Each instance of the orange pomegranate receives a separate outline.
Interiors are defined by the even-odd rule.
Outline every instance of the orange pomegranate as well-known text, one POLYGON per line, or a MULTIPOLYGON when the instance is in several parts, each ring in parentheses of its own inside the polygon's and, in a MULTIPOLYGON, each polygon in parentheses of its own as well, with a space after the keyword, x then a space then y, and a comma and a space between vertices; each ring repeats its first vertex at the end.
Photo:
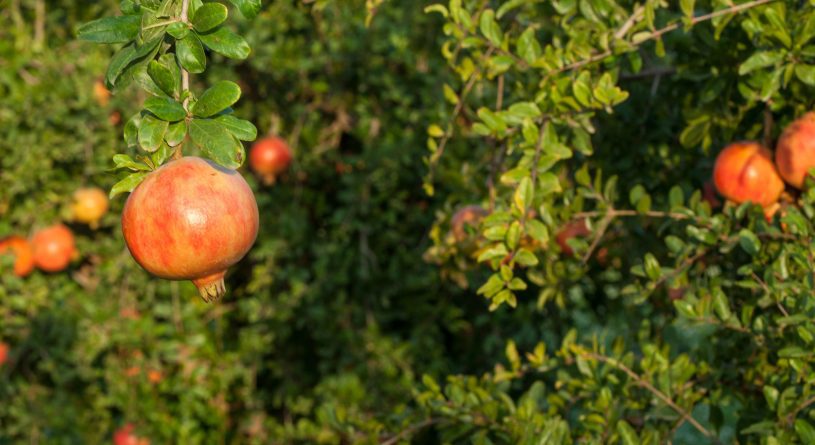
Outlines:
POLYGON ((126 243, 134 259, 146 270, 157 277, 173 280, 191 280, 199 290, 201 297, 207 302, 216 300, 225 294, 224 276, 228 268, 238 262, 248 251, 256 239, 259 222, 257 203, 249 186, 240 174, 198 157, 185 157, 168 163, 148 175, 127 199, 122 216, 122 229, 126 243))
POLYGON ((454 237, 457 242, 461 242, 467 238, 467 234, 466 227, 468 226, 476 228, 480 223, 480 221, 489 213, 484 209, 477 205, 468 205, 456 211, 451 220, 451 229, 454 237))
POLYGON ((102 107, 106 107, 108 104, 111 96, 111 92, 105 87, 104 83, 100 80, 95 80, 93 87, 93 94, 94 98, 98 104, 102 107))
POLYGON ((83 223, 87 224, 92 228, 96 228, 100 219, 104 216, 108 209, 109 204, 107 195, 100 188, 92 187, 90 188, 82 188, 76 191, 73 196, 74 200, 72 208, 74 219, 83 223))
POLYGON ((714 165, 713 178, 714 184, 719 193, 726 198, 739 204, 749 201, 764 207, 770 206, 777 201, 784 189, 784 183, 777 171, 772 161, 770 151, 756 142, 738 142, 729 145, 719 154, 714 165))
POLYGON ((14 272, 18 277, 24 277, 30 274, 34 268, 34 254, 31 244, 24 238, 17 236, 12 236, 0 241, 0 255, 12 255, 15 257, 14 272))
POLYGON ((258 140, 252 147, 249 154, 249 164, 253 171, 268 185, 274 183, 278 175, 287 169, 292 160, 292 153, 286 141, 278 137, 268 137, 258 140))
POLYGON ((0 366, 3 366, 6 362, 8 358, 9 348, 8 344, 4 343, 5 342, 0 342, 0 366))
POLYGON ((57 272, 65 269, 77 253, 75 246, 73 234, 69 228, 62 224, 59 224, 43 229, 37 232, 32 239, 34 258, 35 265, 42 270, 48 272, 57 272))
POLYGON ((592 234, 588 227, 587 221, 584 219, 580 219, 569 222, 557 234, 555 239, 561 250, 566 256, 574 256, 574 251, 568 243, 569 240, 575 237, 584 237, 592 234))
POLYGON ((805 178, 811 168, 815 167, 815 113, 809 112, 789 125, 783 132, 777 143, 775 155, 775 160, 779 173, 787 183, 799 189, 803 187, 805 178))

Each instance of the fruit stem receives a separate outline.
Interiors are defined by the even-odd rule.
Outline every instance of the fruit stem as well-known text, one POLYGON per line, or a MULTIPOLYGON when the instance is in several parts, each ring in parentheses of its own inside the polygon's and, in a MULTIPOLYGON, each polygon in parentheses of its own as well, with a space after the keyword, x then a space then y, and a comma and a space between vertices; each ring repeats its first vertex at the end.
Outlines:
POLYGON ((226 294, 226 288, 224 280, 225 271, 209 276, 193 280, 192 281, 194 285, 198 288, 200 296, 207 304, 218 300, 226 294))
MULTIPOLYGON (((190 74, 179 62, 179 67, 181 72, 182 94, 184 98, 183 103, 183 108, 189 114, 188 105, 189 107, 190 74)), ((182 5, 179 19, 183 23, 188 25, 189 23, 188 13, 189 9, 189 0, 182 0, 182 5)), ((178 161, 182 156, 182 150, 183 142, 177 146, 173 154, 173 159, 178 161)))

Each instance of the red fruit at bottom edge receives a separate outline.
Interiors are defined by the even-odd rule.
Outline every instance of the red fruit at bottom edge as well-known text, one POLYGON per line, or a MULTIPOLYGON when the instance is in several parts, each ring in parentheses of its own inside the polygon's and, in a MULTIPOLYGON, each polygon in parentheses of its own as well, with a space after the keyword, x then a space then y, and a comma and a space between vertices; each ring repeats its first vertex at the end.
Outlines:
POLYGON ((114 445, 149 445, 150 441, 147 439, 141 438, 133 433, 135 429, 133 424, 128 423, 121 427, 114 433, 113 438, 114 445))
POLYGON ((257 203, 251 189, 240 174, 198 157, 185 157, 166 164, 148 175, 129 197, 123 210, 122 229, 127 245, 134 258, 145 270, 158 277, 173 280, 191 280, 198 288, 203 299, 208 302, 218 299, 225 293, 224 276, 227 269, 239 261, 248 251, 256 239, 259 222, 257 203))
POLYGON ((292 160, 292 153, 286 141, 278 137, 268 137, 259 140, 253 144, 249 154, 249 164, 253 171, 261 177, 268 184, 273 183, 277 175, 281 173, 288 167, 292 160))
POLYGON ((9 254, 14 256, 15 260, 13 269, 15 274, 19 277, 24 277, 30 274, 34 268, 34 255, 32 245, 25 239, 18 236, 11 236, 0 241, 0 255, 5 255, 9 254))
POLYGON ((7 360, 8 357, 9 347, 6 343, 2 342, 0 342, 0 366, 3 366, 7 360))

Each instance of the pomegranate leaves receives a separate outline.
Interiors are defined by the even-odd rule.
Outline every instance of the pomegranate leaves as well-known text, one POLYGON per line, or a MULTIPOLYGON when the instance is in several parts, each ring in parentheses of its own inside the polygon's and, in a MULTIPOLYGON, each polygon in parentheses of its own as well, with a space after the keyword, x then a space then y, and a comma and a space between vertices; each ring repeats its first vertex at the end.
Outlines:
MULTIPOLYGON (((145 178, 145 172, 153 171, 172 158, 180 158, 184 149, 199 151, 220 165, 232 169, 240 167, 246 158, 242 141, 253 141, 258 132, 251 122, 232 116, 232 107, 241 97, 240 87, 232 81, 219 81, 198 96, 191 88, 190 75, 204 72, 207 67, 207 50, 235 59, 244 59, 252 52, 247 42, 225 26, 229 11, 226 5, 215 2, 204 3, 200 0, 124 0, 119 4, 123 16, 102 18, 82 25, 77 31, 79 38, 96 43, 124 44, 111 59, 105 78, 107 86, 114 91, 136 84, 150 95, 142 109, 128 120, 123 131, 127 147, 137 155, 119 155, 114 159, 115 169, 123 171, 124 175, 111 191, 111 196, 133 190, 145 178)), ((253 18, 260 10, 261 0, 229 0, 246 18, 253 18)))

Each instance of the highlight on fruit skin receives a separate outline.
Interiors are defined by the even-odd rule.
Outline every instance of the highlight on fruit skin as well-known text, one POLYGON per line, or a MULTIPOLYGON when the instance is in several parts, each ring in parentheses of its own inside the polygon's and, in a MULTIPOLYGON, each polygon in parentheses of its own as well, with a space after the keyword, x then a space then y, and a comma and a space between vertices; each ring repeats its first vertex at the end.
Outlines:
POLYGON ((102 189, 95 187, 77 189, 73 196, 72 211, 74 220, 87 224, 94 229, 98 227, 98 223, 108 210, 109 204, 108 196, 102 189))
POLYGON ((720 152, 715 161, 713 173, 713 182, 718 192, 727 199, 739 204, 750 201, 763 207, 768 207, 777 202, 784 189, 784 183, 775 167, 769 150, 756 142, 747 141, 732 143, 720 152))
POLYGON ((252 190, 239 173, 198 157, 184 157, 168 163, 148 175, 127 199, 122 216, 122 229, 127 246, 136 262, 152 275, 169 280, 192 280, 202 297, 207 303, 221 298, 226 292, 224 277, 227 269, 242 259, 252 246, 257 236, 259 221, 258 207, 252 190))
POLYGON ((0 240, 0 255, 10 255, 14 256, 15 260, 13 269, 16 276, 21 277, 27 276, 33 271, 35 266, 34 261, 34 254, 32 246, 30 242, 24 238, 17 236, 11 236, 4 239, 0 240))
POLYGON ((283 138, 272 136, 257 140, 252 146, 249 153, 249 163, 250 167, 261 179, 267 185, 272 185, 276 180, 277 176, 287 169, 293 158, 291 150, 288 144, 283 138))
POLYGON ((40 269, 47 272, 58 272, 64 270, 77 255, 74 238, 73 234, 69 228, 62 224, 57 224, 36 232, 31 241, 33 249, 35 265, 40 269))
POLYGON ((451 220, 451 231, 456 242, 461 242, 467 238, 467 226, 474 228, 477 228, 483 218, 488 215, 488 212, 479 205, 468 205, 457 210, 454 214, 451 220))
POLYGON ((808 171, 815 166, 815 112, 809 112, 792 123, 783 131, 776 145, 775 160, 779 173, 787 183, 798 189, 803 188, 808 171))

